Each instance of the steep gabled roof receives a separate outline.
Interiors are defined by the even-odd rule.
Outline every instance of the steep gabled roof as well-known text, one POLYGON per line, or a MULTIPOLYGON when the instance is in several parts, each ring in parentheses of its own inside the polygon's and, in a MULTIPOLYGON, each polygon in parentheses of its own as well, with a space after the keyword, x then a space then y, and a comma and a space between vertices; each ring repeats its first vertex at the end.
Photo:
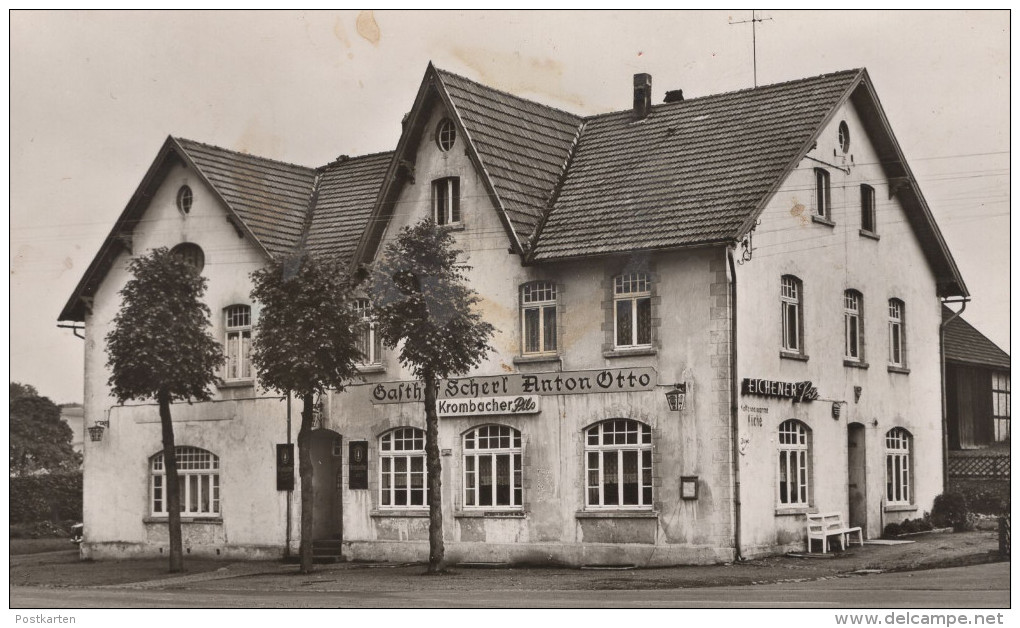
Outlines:
POLYGON ((289 254, 303 244, 317 254, 337 255, 348 261, 366 225, 392 152, 336 161, 318 170, 183 139, 168 137, 127 205, 61 312, 58 320, 83 321, 87 303, 122 249, 130 250, 130 234, 141 219, 153 195, 173 165, 182 163, 191 167, 223 204, 229 221, 259 250, 270 257, 289 254))
POLYGON ((306 249, 317 255, 337 257, 348 263, 366 227, 393 154, 388 152, 351 158, 343 157, 321 168, 315 203, 305 244, 306 249))
POLYGON ((446 71, 437 69, 443 85, 461 120, 519 239, 524 242, 532 236, 550 201, 554 190, 563 172, 572 146, 578 135, 582 121, 581 117, 491 88, 446 71))
POLYGON ((310 168, 255 156, 184 139, 177 139, 187 156, 223 201, 243 222, 269 254, 276 256, 293 249, 300 240, 316 171, 310 168))
MULTIPOLYGON (((944 343, 945 357, 946 361, 1008 370, 1010 366, 1010 356, 984 335, 961 317, 956 317, 946 325, 944 333, 944 343)), ((948 308, 943 307, 942 312, 944 321, 949 320, 955 313, 948 308)))
POLYGON ((532 257, 536 261, 734 241, 743 225, 787 171, 805 152, 829 115, 860 77, 861 70, 851 70, 802 80, 653 106, 646 118, 638 119, 628 110, 588 118, 557 200, 540 234, 532 257))

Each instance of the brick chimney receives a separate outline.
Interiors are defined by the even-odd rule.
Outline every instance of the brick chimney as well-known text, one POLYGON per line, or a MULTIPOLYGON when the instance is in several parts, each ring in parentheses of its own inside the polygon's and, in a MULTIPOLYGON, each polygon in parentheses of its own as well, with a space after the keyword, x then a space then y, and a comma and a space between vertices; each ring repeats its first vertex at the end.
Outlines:
POLYGON ((634 104, 633 111, 635 119, 643 119, 648 115, 651 105, 651 90, 652 78, 650 74, 644 73, 639 73, 634 75, 633 81, 634 89, 634 104))

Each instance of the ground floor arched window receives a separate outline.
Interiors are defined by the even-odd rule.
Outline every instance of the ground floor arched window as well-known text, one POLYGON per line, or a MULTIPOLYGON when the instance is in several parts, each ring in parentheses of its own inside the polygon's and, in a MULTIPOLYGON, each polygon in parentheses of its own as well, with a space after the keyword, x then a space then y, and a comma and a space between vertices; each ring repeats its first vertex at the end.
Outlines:
MULTIPOLYGON (((220 516, 220 468, 218 456, 203 449, 187 446, 177 446, 176 453, 181 506, 180 513, 186 516, 220 516)), ((153 455, 150 461, 151 495, 151 514, 156 517, 168 515, 168 502, 166 492, 166 468, 163 451, 153 455)))

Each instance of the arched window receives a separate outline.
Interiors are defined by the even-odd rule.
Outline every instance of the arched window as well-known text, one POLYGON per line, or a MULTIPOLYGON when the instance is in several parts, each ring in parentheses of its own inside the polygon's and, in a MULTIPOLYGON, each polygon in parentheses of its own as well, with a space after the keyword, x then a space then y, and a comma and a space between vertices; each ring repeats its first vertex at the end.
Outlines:
POLYGON ((782 348, 784 352, 799 354, 804 354, 803 339, 803 311, 802 284, 799 279, 791 275, 784 275, 781 280, 782 348))
POLYGON ((536 281, 522 285, 521 293, 522 354, 556 353, 557 348, 557 286, 554 282, 544 281, 536 281))
POLYGON ((225 338, 224 346, 226 365, 224 379, 228 381, 248 380, 254 378, 254 372, 250 357, 252 331, 251 306, 238 304, 224 308, 225 338))
POLYGON ((519 510, 522 506, 522 455, 521 432, 511 427, 502 425, 485 425, 470 430, 463 435, 464 508, 477 508, 519 510))
POLYGON ((595 424, 585 430, 586 508, 651 508, 653 504, 652 497, 652 443, 650 426, 631 419, 611 419, 595 424))
POLYGON ((427 491, 427 480, 425 466, 425 432, 419 428, 405 427, 392 430, 380 436, 379 443, 380 475, 380 499, 379 504, 381 508, 422 508, 428 506, 427 491))
MULTIPOLYGON (((183 516, 220 516, 219 474, 220 470, 218 457, 210 452, 199 448, 187 446, 177 446, 175 457, 178 469, 178 482, 181 502, 180 511, 183 516)), ((168 516, 165 475, 164 451, 153 455, 150 461, 151 493, 151 512, 153 516, 168 516)))
POLYGON ((172 254, 195 269, 196 273, 201 273, 204 268, 204 252, 199 246, 193 243, 182 243, 175 246, 170 250, 172 254))
POLYGON ((886 500, 888 504, 911 504, 911 471, 912 467, 911 454, 912 435, 905 429, 897 426, 886 433, 886 500))
POLYGON ((372 319, 372 313, 371 302, 367 299, 356 299, 354 303, 355 311, 361 320, 362 325, 358 332, 356 340, 357 348, 361 351, 363 358, 362 363, 366 365, 376 365, 381 363, 382 346, 381 338, 377 333, 376 326, 372 319))
POLYGON ((810 451, 810 431, 802 421, 791 419, 780 424, 778 442, 778 500, 780 505, 789 506, 808 506, 810 501, 809 473, 810 451))
POLYGON ((906 367, 904 303, 900 299, 889 299, 888 305, 889 311, 889 365, 897 367, 906 367))
POLYGON ((651 333, 651 284, 648 274, 643 272, 635 272, 614 277, 614 296, 615 344, 617 348, 650 346, 652 342, 651 333))
POLYGON ((863 299, 861 293, 855 290, 845 290, 844 295, 844 314, 845 348, 844 357, 846 361, 863 362, 864 356, 863 299))

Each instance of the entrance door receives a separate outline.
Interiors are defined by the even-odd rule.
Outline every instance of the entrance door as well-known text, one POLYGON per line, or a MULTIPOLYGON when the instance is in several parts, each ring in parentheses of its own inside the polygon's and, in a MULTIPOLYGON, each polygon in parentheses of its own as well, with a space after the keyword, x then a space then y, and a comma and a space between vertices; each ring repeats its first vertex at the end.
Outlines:
POLYGON ((849 423, 848 428, 848 468, 849 526, 859 526, 867 537, 867 487, 865 426, 859 423, 849 423))
POLYGON ((313 540, 342 539, 342 506, 340 490, 342 486, 342 437, 334 431, 326 429, 318 429, 311 432, 311 454, 313 469, 313 540))

